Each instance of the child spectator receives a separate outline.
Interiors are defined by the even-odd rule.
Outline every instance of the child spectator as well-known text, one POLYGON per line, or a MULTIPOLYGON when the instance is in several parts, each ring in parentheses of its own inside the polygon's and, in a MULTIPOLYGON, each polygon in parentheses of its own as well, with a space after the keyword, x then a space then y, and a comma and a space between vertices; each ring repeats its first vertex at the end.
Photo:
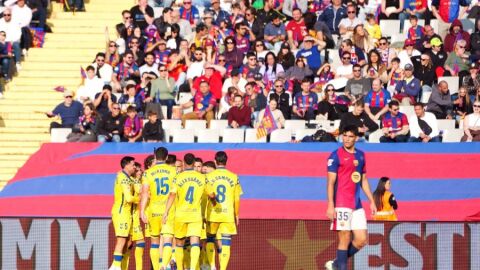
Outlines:
POLYGON ((164 131, 162 127, 162 122, 158 118, 158 117, 157 113, 153 111, 149 111, 147 117, 148 115, 148 121, 145 125, 142 131, 143 141, 146 142, 158 142, 163 140, 164 136, 164 131))
POLYGON ((372 37, 374 42, 376 43, 382 36, 381 29, 379 25, 378 25, 374 14, 369 13, 369 14, 366 15, 366 19, 367 23, 365 24, 365 28, 368 33, 369 36, 372 37))
POLYGON ((415 48, 418 50, 422 50, 423 46, 422 41, 425 34, 425 30, 422 26, 418 25, 418 20, 417 16, 413 15, 411 15, 409 20, 412 26, 408 29, 407 38, 415 41, 415 48))
POLYGON ((129 142, 136 142, 141 140, 143 125, 143 121, 137 114, 136 108, 133 106, 129 106, 127 109, 127 117, 125 121, 124 128, 124 136, 128 141, 129 142))

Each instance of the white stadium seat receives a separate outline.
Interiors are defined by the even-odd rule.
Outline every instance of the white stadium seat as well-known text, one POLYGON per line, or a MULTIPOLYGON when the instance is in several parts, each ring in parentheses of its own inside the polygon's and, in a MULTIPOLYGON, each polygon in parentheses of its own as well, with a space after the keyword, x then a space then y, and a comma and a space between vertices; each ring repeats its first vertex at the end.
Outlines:
POLYGON ((407 118, 409 118, 414 115, 415 115, 414 106, 400 106, 400 112, 401 112, 406 115, 407 118))
POLYGON ((314 134, 317 130, 315 129, 297 129, 295 133, 295 140, 301 141, 305 136, 309 136, 314 134))
POLYGON ((450 129, 443 132, 443 142, 460 142, 460 141, 464 134, 464 130, 462 129, 450 129))
POLYGON ((244 141, 244 137, 245 131, 242 129, 237 129, 227 128, 223 130, 222 142, 225 143, 243 143, 244 141))
POLYGON ((190 129, 173 129, 171 132, 172 138, 172 142, 175 143, 193 143, 194 141, 194 131, 190 129))
POLYGON ((224 129, 228 127, 228 120, 211 120, 210 123, 209 129, 215 129, 219 130, 220 137, 221 136, 223 136, 223 133, 224 129))
POLYGON ((438 129, 441 130, 451 130, 455 129, 455 120, 453 119, 438 119, 437 121, 438 125, 438 129))
POLYGON ((266 143, 267 141, 267 137, 265 136, 259 139, 257 139, 257 129, 251 128, 245 130, 245 142, 248 143, 266 143))
POLYGON ((198 131, 202 129, 206 129, 207 120, 186 120, 185 123, 185 129, 190 129, 194 130, 194 133, 197 137, 198 135, 198 131))
POLYGON ((459 77, 439 77, 438 80, 438 82, 445 81, 449 84, 448 85, 450 91, 450 95, 452 95, 458 93, 459 83, 459 77))
POLYGON ((217 129, 200 129, 202 130, 198 130, 197 141, 199 143, 218 143, 219 141, 219 130, 217 129))
POLYGON ((162 126, 164 130, 171 129, 181 129, 181 120, 174 120, 164 119, 166 120, 162 120, 162 126))
POLYGON ((306 121, 304 120, 285 120, 285 124, 284 128, 286 129, 290 129, 290 130, 294 131, 298 129, 304 129, 306 124, 306 121))
POLYGON ((394 34, 398 34, 400 29, 400 21, 398 20, 381 20, 380 23, 380 27, 382 31, 382 36, 387 36, 385 37, 391 36, 389 37, 396 35, 394 34))
POLYGON ((367 140, 371 143, 378 143, 380 142, 379 138, 383 136, 383 133, 381 129, 379 129, 369 135, 369 140, 367 140))
POLYGON ((55 128, 51 129, 51 142, 62 143, 66 142, 67 141, 67 137, 72 131, 72 129, 70 128, 55 128))
POLYGON ((292 133, 290 129, 275 129, 270 135, 270 142, 274 143, 278 143, 289 142, 292 140, 292 133))

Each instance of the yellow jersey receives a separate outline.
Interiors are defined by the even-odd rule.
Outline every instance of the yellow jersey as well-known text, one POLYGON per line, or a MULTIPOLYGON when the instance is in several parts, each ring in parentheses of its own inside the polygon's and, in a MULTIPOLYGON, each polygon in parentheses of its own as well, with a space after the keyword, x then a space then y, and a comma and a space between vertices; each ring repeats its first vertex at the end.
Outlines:
POLYGON ((175 167, 168 165, 164 163, 156 163, 156 164, 144 172, 143 184, 149 186, 149 194, 150 192, 149 205, 150 209, 156 213, 164 214, 164 213, 172 185, 172 181, 176 175, 176 171, 175 167))
POLYGON ((239 199, 243 192, 237 175, 222 167, 221 167, 206 175, 207 177, 208 193, 215 193, 216 204, 209 203, 206 212, 206 219, 210 222, 235 222, 235 200, 239 200, 239 199))
MULTIPOLYGON (((141 178, 138 179, 131 177, 133 190, 134 197, 136 197, 140 198, 140 197, 142 182, 141 178)), ((139 203, 136 203, 132 204, 132 214, 137 217, 139 217, 139 203)))
POLYGON ((112 215, 132 215, 132 204, 139 202, 139 196, 134 196, 133 187, 133 180, 128 174, 122 171, 117 174, 114 185, 114 203, 111 211, 112 215))
POLYGON ((204 175, 192 169, 187 169, 176 176, 173 181, 172 193, 176 193, 175 208, 176 208, 175 215, 175 222, 187 223, 198 222, 202 222, 203 219, 201 205, 202 199, 206 194, 206 179, 204 175))

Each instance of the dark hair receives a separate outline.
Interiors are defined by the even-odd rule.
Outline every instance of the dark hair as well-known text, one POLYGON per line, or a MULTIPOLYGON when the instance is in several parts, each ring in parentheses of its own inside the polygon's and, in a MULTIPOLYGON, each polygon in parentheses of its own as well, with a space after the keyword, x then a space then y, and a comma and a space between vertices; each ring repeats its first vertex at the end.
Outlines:
POLYGON ((152 155, 149 155, 145 158, 144 163, 144 169, 146 170, 150 168, 152 166, 155 159, 154 155, 150 154, 152 155))
POLYGON ((240 99, 243 100, 243 96, 238 94, 235 94, 234 97, 234 99, 238 97, 242 98, 240 99))
POLYGON ((415 15, 411 15, 409 18, 409 20, 412 20, 413 19, 418 21, 418 17, 415 15))
POLYGON ((391 62, 395 62, 400 63, 400 59, 397 57, 396 57, 392 59, 391 62))
POLYGON ((204 23, 200 23, 196 26, 195 31, 196 33, 197 31, 197 33, 206 29, 207 27, 204 23))
POLYGON ((195 156, 191 153, 188 153, 184 155, 184 159, 185 165, 190 166, 192 166, 194 164, 195 160, 195 156))
POLYGON ((127 84, 125 88, 127 91, 132 88, 133 88, 137 87, 133 84, 127 84))
POLYGON ((416 104, 415 102, 413 106, 415 107, 419 106, 423 108, 424 108, 425 105, 421 102, 416 102, 416 104))
POLYGON ((388 106, 391 108, 393 107, 391 106, 400 106, 399 102, 397 100, 393 100, 389 102, 388 106))
POLYGON ((155 148, 154 155, 155 153, 155 158, 158 160, 165 160, 167 158, 168 154, 168 150, 164 147, 160 147, 156 149, 155 148))
POLYGON ((379 41, 383 40, 387 42, 387 45, 389 43, 387 37, 383 37, 383 35, 379 40, 379 41))
POLYGON ((106 57, 105 53, 101 52, 100 52, 96 54, 95 59, 99 57, 100 55, 100 57, 104 57, 105 58, 106 57))
POLYGON ((271 55, 273 57, 274 61, 272 68, 272 73, 275 74, 276 74, 277 60, 277 59, 274 53, 272 52, 268 52, 265 56, 265 73, 267 73, 269 68, 267 61, 269 55, 271 55))
POLYGON ((127 113, 134 112, 136 112, 136 108, 133 106, 131 105, 127 107, 127 113))
POLYGON ((176 155, 172 154, 168 154, 167 158, 166 159, 165 163, 169 165, 174 165, 177 160, 177 159, 176 155))
POLYGON ((349 126, 344 127, 342 131, 342 134, 347 134, 345 133, 350 132, 352 133, 356 136, 358 136, 358 128, 356 126, 352 125, 347 125, 349 126))
POLYGON ((108 89, 106 90, 112 91, 112 87, 109 85, 107 84, 103 86, 102 90, 108 89))
POLYGON ((128 10, 123 10, 122 12, 122 16, 123 16, 127 13, 132 13, 128 10))
POLYGON ((207 161, 203 163, 203 166, 211 168, 216 169, 216 166, 214 162, 212 161, 207 161))
POLYGON ((95 68, 93 66, 89 65, 88 67, 87 65, 86 71, 93 70, 91 71, 95 71, 95 68))
POLYGON ((195 157, 195 162, 199 162, 203 164, 203 160, 200 158, 199 157, 195 157))
POLYGON ((301 9, 297 7, 292 9, 292 15, 294 11, 300 11, 300 13, 302 13, 301 9))
POLYGON ((359 106, 364 107, 365 105, 365 103, 363 99, 358 99, 354 104, 354 106, 359 106))
POLYGON ((227 154, 223 151, 218 151, 215 155, 215 160, 218 165, 226 165, 227 163, 228 158, 227 154))
POLYGON ((255 52, 251 51, 249 51, 248 53, 247 51, 246 57, 247 59, 251 57, 255 57, 256 59, 257 56, 255 52))
POLYGON ((374 201, 378 211, 380 211, 383 209, 383 205, 382 198, 386 190, 385 191, 385 186, 387 182, 387 181, 391 180, 387 177, 381 177, 377 185, 376 189, 373 194, 374 201))
POLYGON ((142 169, 142 167, 140 163, 139 162, 135 162, 134 165, 137 169, 138 168, 142 169))
POLYGON ((310 79, 305 77, 305 78, 302 79, 301 84, 306 83, 311 83, 311 80, 310 79))
POLYGON ((176 23, 175 23, 171 25, 171 31, 174 32, 179 33, 180 31, 180 26, 176 23))
POLYGON ((124 156, 121 160, 120 164, 122 169, 124 169, 126 165, 127 165, 131 162, 135 160, 134 157, 128 156, 124 156))
POLYGON ((152 52, 147 52, 146 54, 145 52, 145 57, 143 58, 145 58, 150 55, 154 57, 155 57, 155 54, 152 52))
POLYGON ((154 116, 158 116, 157 112, 156 112, 152 110, 150 110, 149 112, 148 110, 147 117, 154 116))

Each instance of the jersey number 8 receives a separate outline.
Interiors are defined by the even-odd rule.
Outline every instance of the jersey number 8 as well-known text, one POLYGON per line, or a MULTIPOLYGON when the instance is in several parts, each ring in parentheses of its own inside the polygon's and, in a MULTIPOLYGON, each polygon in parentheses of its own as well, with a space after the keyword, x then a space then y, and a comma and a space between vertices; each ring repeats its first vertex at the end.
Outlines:
POLYGON ((218 203, 223 203, 225 201, 225 197, 226 187, 223 185, 219 185, 218 187, 217 185, 216 200, 218 203))
POLYGON ((169 190, 169 185, 165 182, 169 179, 166 177, 162 177, 164 178, 156 178, 155 180, 157 189, 157 195, 162 194, 160 195, 164 195, 168 194, 169 190))

